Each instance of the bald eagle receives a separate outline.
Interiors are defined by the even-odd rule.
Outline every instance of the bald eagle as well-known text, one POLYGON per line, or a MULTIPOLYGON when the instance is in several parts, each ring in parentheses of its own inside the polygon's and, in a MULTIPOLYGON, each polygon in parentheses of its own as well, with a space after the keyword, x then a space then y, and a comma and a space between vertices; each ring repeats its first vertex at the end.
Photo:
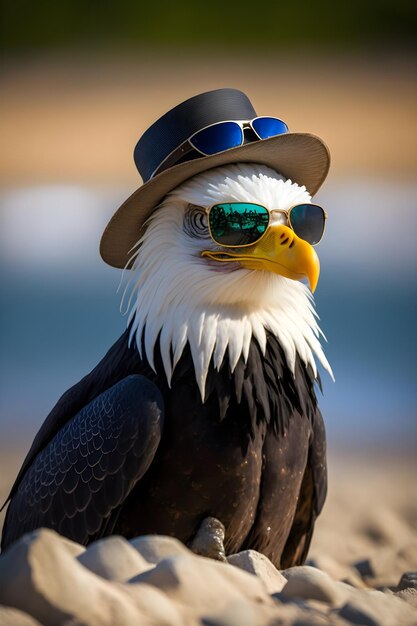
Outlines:
POLYGON ((314 386, 320 383, 316 360, 332 375, 319 341, 320 332, 310 289, 299 280, 305 276, 314 288, 320 270, 315 250, 295 234, 282 211, 272 211, 270 225, 261 252, 257 243, 242 251, 221 247, 210 238, 206 208, 218 202, 250 202, 281 210, 312 201, 307 190, 264 165, 244 163, 219 167, 196 175, 170 192, 151 215, 130 259, 132 267, 124 296, 124 308, 129 311, 127 329, 93 370, 62 396, 40 429, 12 488, 2 538, 3 549, 26 532, 45 525, 84 545, 109 534, 121 534, 127 538, 148 533, 170 534, 189 544, 206 518, 217 518, 225 527, 224 547, 227 554, 250 548, 263 552, 278 567, 285 568, 305 561, 316 517, 322 508, 326 493, 325 433, 314 386))

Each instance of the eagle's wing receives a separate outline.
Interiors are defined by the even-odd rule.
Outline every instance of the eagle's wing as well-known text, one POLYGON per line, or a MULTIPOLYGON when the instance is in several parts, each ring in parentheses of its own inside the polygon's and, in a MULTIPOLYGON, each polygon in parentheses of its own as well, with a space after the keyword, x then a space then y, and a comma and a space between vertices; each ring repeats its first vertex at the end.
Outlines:
POLYGON ((148 469, 153 459, 161 437, 163 422, 163 403, 162 396, 155 384, 140 375, 130 375, 96 397, 63 426, 29 464, 12 496, 6 517, 2 540, 3 549, 24 533, 42 526, 49 527, 82 544, 111 532, 119 507, 133 487, 148 469))
POLYGON ((126 330, 110 349, 93 370, 64 393, 47 416, 35 437, 31 446, 25 458, 9 495, 2 508, 14 495, 23 477, 35 458, 61 429, 84 407, 96 397, 130 374, 142 374, 146 376, 150 373, 143 367, 136 350, 128 346, 128 330, 126 330))
POLYGON ((312 435, 310 442, 307 464, 305 470, 293 523, 281 557, 281 569, 303 564, 307 556, 314 528, 315 521, 322 509, 327 493, 326 439, 323 419, 318 407, 314 415, 312 435))

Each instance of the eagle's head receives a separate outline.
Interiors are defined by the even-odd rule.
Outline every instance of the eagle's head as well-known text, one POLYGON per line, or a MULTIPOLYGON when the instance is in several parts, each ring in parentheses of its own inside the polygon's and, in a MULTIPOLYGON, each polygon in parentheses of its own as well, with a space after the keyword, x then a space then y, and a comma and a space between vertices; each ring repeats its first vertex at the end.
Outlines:
POLYGON ((245 248, 226 248, 215 243, 210 235, 207 215, 209 207, 217 203, 246 202, 261 204, 271 209, 287 210, 296 204, 311 202, 311 197, 307 191, 264 165, 241 163, 212 169, 189 179, 167 195, 149 219, 144 234, 137 243, 131 275, 125 293, 131 292, 127 307, 130 311, 131 340, 135 340, 141 354, 143 344, 149 364, 154 367, 154 347, 158 340, 168 383, 187 342, 190 346, 197 382, 204 401, 206 375, 212 359, 215 368, 220 368, 227 349, 232 372, 240 357, 247 359, 251 339, 255 339, 265 351, 267 329, 277 337, 284 351, 289 368, 294 371, 296 354, 316 372, 315 355, 331 376, 331 370, 320 345, 317 321, 311 291, 299 280, 306 277, 313 289, 318 279, 319 265, 316 253, 310 245, 296 236, 289 227, 284 213, 272 211, 268 231, 259 243, 245 248))

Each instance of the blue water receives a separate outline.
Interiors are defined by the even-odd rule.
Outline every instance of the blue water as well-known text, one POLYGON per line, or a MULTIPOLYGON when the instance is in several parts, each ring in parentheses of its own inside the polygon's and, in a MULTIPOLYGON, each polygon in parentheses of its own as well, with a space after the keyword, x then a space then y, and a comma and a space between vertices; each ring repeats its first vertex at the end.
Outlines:
MULTIPOLYGON (((361 240, 352 241, 352 254, 347 240, 346 221, 334 219, 326 234, 331 242, 321 248, 322 272, 316 296, 317 308, 328 343, 325 349, 337 381, 332 382, 326 373, 322 372, 324 394, 320 400, 330 440, 352 445, 356 442, 378 441, 401 442, 417 441, 416 341, 417 284, 411 264, 415 258, 414 236, 407 232, 398 242, 400 253, 391 251, 390 226, 385 222, 390 211, 381 211, 381 233, 370 242, 371 249, 365 250, 364 241, 370 241, 372 224, 361 240), (333 242, 343 237, 340 247, 333 242)), ((25 250, 18 251, 19 237, 14 241, 6 206, 6 216, 10 235, 3 255, 0 282, 2 290, 2 305, 0 313, 1 348, 0 363, 0 434, 2 443, 19 439, 28 443, 60 395, 94 366, 125 328, 126 319, 119 312, 120 296, 115 294, 120 274, 98 260, 95 241, 84 250, 73 244, 74 258, 67 263, 48 264, 48 249, 41 261, 30 262, 30 252, 21 260, 31 240, 27 235, 25 250)), ((119 191, 113 191, 104 215, 100 218, 104 224, 118 199, 119 191)), ((339 187, 333 186, 321 201, 334 204, 339 187)), ((357 214, 352 228, 355 232, 361 216, 357 214)), ((101 223, 90 231, 100 233, 101 223)), ((372 198, 372 187, 367 186, 368 196, 372 198)), ((373 204, 380 198, 378 189, 373 204)))

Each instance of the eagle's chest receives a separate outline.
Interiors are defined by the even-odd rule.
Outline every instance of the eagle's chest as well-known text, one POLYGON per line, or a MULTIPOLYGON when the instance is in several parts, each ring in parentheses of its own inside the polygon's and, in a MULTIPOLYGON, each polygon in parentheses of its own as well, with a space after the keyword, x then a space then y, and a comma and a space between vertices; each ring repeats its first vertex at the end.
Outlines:
POLYGON ((213 399, 205 404, 197 401, 188 385, 179 385, 165 398, 166 412, 164 432, 158 452, 148 474, 142 482, 134 498, 140 505, 134 518, 140 525, 140 533, 161 533, 175 536, 186 542, 192 537, 202 520, 209 515, 219 518, 227 528, 227 543, 230 547, 239 546, 253 525, 259 500, 263 461, 263 449, 267 428, 265 423, 259 424, 253 438, 249 437, 243 418, 236 406, 231 406, 223 420, 219 419, 217 402, 213 399))
MULTIPOLYGON (((281 533, 286 534, 295 508, 306 460, 305 453, 310 421, 300 413, 300 394, 310 391, 307 386, 297 389, 292 375, 286 367, 279 345, 271 340, 266 355, 262 355, 256 343, 252 342, 247 363, 240 360, 232 375, 226 359, 220 371, 210 368, 207 379, 207 397, 203 403, 195 379, 192 360, 189 351, 185 352, 174 373, 171 388, 158 373, 153 379, 163 393, 165 408, 165 423, 160 445, 151 467, 129 497, 120 516, 117 531, 125 536, 152 533, 173 535, 186 542, 192 538, 204 518, 211 515, 220 519, 226 527, 226 551, 233 552, 240 548, 258 521, 261 509, 262 537, 281 533), (290 431, 292 454, 288 455, 286 444, 290 431)), ((157 371, 161 371, 157 358, 157 371)))

